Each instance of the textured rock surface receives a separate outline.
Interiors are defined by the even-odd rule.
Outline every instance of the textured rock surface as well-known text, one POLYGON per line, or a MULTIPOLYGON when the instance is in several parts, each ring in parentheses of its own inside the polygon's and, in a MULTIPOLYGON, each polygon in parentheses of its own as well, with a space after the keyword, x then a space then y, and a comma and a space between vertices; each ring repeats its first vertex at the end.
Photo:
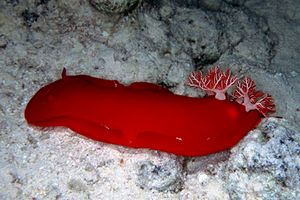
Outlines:
POLYGON ((254 199, 300 199, 299 182, 299 157, 300 85, 299 80, 300 66, 299 36, 300 16, 298 11, 300 6, 299 1, 220 0, 190 1, 169 0, 151 1, 145 0, 136 11, 125 16, 109 16, 95 10, 88 1, 69 0, 65 1, 43 0, 30 0, 20 1, 6 0, 0 2, 0 158, 0 199, 254 199), (255 79, 259 88, 272 94, 276 102, 278 114, 287 120, 268 119, 231 151, 199 158, 179 158, 173 155, 142 149, 137 150, 91 141, 63 128, 40 130, 27 125, 23 116, 24 109, 31 96, 43 85, 59 78, 62 68, 66 67, 71 75, 81 73, 109 79, 117 79, 126 84, 135 81, 146 81, 160 84, 179 94, 201 96, 197 91, 186 87, 185 82, 187 76, 194 68, 205 70, 216 63, 224 67, 229 66, 240 75, 249 75, 255 79))
POLYGON ((250 134, 231 152, 233 152, 226 168, 227 187, 231 197, 239 199, 249 199, 250 197, 254 197, 262 199, 298 199, 300 194, 300 136, 299 138, 300 132, 291 127, 284 121, 271 118, 261 124, 261 127, 250 134))
POLYGON ((141 0, 89 0, 92 5, 97 9, 102 12, 109 13, 122 13, 126 11, 129 11, 135 8, 140 4, 141 0))
POLYGON ((177 192, 182 189, 181 188, 183 180, 182 179, 182 167, 181 163, 177 160, 173 159, 169 160, 164 157, 162 158, 161 158, 160 162, 156 164, 151 161, 145 161, 138 163, 137 168, 137 183, 142 189, 146 189, 150 190, 154 189, 160 191, 170 191, 177 192))

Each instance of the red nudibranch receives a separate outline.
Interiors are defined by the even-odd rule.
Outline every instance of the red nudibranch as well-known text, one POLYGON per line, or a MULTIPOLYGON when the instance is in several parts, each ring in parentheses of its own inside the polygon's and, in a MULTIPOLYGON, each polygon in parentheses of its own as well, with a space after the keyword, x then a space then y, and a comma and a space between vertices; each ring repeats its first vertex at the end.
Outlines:
POLYGON ((94 140, 136 148, 148 148, 185 156, 200 156, 228 149, 237 144, 245 135, 259 124, 263 116, 275 111, 275 106, 270 95, 255 90, 255 82, 247 76, 242 82, 238 80, 236 76, 231 76, 230 70, 224 72, 218 67, 213 67, 205 76, 200 72, 194 72, 188 77, 187 85, 202 89, 209 95, 215 95, 215 99, 213 96, 202 98, 189 97, 174 94, 168 90, 152 83, 138 82, 125 86, 114 80, 106 80, 84 75, 68 76, 64 68, 62 78, 41 88, 33 97, 28 104, 25 111, 25 117, 28 123, 35 126, 46 127, 63 126, 94 140), (231 96, 228 92, 228 88, 235 85, 236 86, 231 96))

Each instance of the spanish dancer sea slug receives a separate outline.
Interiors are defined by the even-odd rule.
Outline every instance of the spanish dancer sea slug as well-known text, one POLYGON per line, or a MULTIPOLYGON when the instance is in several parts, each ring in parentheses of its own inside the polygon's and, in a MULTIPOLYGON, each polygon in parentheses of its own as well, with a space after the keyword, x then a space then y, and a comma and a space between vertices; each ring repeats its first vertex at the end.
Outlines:
POLYGON ((241 81, 235 76, 231 76, 230 70, 224 72, 218 67, 213 67, 205 76, 200 72, 193 72, 188 78, 187 84, 192 87, 200 88, 207 93, 208 97, 202 98, 190 97, 174 94, 168 90, 152 83, 136 82, 126 86, 115 80, 106 80, 85 75, 77 75, 73 76, 67 75, 65 68, 62 73, 62 78, 41 88, 32 98, 25 109, 25 118, 29 124, 40 127, 51 127, 60 126, 67 127, 78 133, 94 140, 136 148, 147 148, 171 153, 184 156, 199 156, 229 149, 235 145, 250 131, 256 127, 264 116, 276 110, 271 96, 255 90, 255 82, 247 76, 241 81), (228 88, 235 85, 232 95, 228 94, 228 88))

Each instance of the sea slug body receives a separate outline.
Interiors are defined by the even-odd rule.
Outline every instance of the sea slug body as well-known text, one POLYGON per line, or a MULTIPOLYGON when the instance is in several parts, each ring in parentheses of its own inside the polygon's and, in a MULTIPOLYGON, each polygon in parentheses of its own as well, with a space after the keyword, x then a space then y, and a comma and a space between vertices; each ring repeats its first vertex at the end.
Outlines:
POLYGON ((174 94, 166 89, 152 83, 138 82, 126 86, 115 80, 106 80, 84 75, 69 76, 63 71, 62 78, 41 88, 32 98, 25 109, 25 118, 29 124, 41 127, 51 127, 60 126, 67 127, 78 133, 94 140, 136 148, 148 148, 185 156, 200 156, 228 149, 237 144, 247 133, 258 125, 263 117, 274 110, 274 105, 271 96, 255 91, 255 85, 251 78, 246 78, 241 83, 235 76, 231 76, 229 70, 223 72, 216 66, 204 77, 201 72, 194 72, 189 76, 188 85, 202 89, 212 96, 203 98, 188 97, 174 94), (237 83, 237 86, 231 97, 236 100, 228 100, 227 89, 237 83))

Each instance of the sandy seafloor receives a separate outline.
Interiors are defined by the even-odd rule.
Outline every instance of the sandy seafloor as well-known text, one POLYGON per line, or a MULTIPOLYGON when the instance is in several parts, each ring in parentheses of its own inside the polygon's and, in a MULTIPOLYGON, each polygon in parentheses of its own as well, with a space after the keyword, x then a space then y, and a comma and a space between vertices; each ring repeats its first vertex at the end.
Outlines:
POLYGON ((0 199, 183 199, 206 199, 210 200, 243 199, 300 199, 300 70, 300 0, 272 0, 223 0, 201 1, 159 0, 142 2, 138 8, 122 14, 106 14, 95 9, 85 0, 48 1, 36 0, 0 0, 0 7, 0 199), (271 94, 275 99, 277 110, 273 117, 267 118, 235 147, 229 151, 203 157, 187 158, 145 149, 132 149, 96 142, 81 136, 65 128, 58 128, 42 130, 29 126, 26 122, 23 114, 26 104, 39 88, 59 78, 63 67, 71 74, 84 74, 109 79, 115 79, 125 84, 137 81, 145 81, 159 84, 178 94, 195 96, 204 94, 186 86, 185 81, 189 73, 195 70, 206 70, 213 65, 219 65, 224 69, 229 67, 240 76, 250 75, 256 82, 258 88, 271 94))

